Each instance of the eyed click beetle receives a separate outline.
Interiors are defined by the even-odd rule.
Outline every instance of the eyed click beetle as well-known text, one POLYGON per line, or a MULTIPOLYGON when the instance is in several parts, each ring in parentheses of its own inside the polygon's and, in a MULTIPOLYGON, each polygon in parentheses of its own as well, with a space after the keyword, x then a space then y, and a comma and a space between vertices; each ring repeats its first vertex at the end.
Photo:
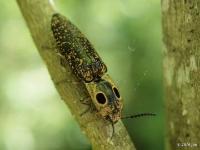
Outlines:
POLYGON ((58 48, 58 52, 61 56, 61 57, 65 59, 69 65, 71 69, 78 79, 80 79, 85 85, 90 96, 92 100, 92 104, 94 105, 96 113, 102 118, 111 122, 113 129, 114 134, 114 124, 121 119, 132 118, 144 116, 151 116, 156 114, 150 113, 145 113, 134 115, 122 117, 121 115, 123 106, 122 98, 118 89, 108 74, 106 74, 107 70, 106 66, 89 41, 79 30, 79 29, 63 16, 57 13, 52 15, 51 24, 51 28, 58 48))

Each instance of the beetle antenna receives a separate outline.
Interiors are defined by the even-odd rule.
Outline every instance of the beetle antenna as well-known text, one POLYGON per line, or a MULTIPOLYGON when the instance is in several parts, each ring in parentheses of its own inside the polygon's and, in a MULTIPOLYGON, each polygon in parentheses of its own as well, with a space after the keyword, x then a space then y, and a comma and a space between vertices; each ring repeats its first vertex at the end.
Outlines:
POLYGON ((121 119, 135 118, 146 116, 156 116, 156 114, 154 113, 141 113, 139 114, 133 115, 121 117, 121 119))

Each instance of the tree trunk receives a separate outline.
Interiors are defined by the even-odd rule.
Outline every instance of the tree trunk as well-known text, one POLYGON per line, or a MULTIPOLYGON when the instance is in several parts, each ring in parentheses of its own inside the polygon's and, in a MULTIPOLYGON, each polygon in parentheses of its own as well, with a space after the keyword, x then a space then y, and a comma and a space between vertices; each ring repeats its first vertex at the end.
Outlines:
POLYGON ((190 1, 188 0, 162 0, 162 13, 163 21, 164 43, 165 47, 164 54, 164 79, 166 92, 167 124, 167 149, 171 149, 174 150, 181 147, 186 147, 187 149, 191 149, 191 147, 199 147, 200 135, 200 0, 194 0, 190 1))
POLYGON ((53 39, 51 28, 51 19, 52 15, 55 11, 52 6, 49 0, 16 0, 28 26, 31 33, 33 39, 42 58, 46 64, 50 75, 60 96, 64 101, 70 109, 73 115, 74 115, 82 130, 87 136, 91 142, 92 146, 94 150, 119 150, 124 149, 129 150, 133 150, 135 149, 133 144, 122 122, 120 120, 115 126, 115 133, 113 138, 111 140, 112 130, 112 126, 107 122, 91 113, 88 113, 81 117, 80 115, 87 107, 81 104, 80 100, 84 99, 89 97, 88 92, 85 86, 82 82, 78 82, 76 78, 71 71, 66 65, 65 72, 63 71, 61 66, 59 57, 56 53, 55 48, 55 39, 53 39))

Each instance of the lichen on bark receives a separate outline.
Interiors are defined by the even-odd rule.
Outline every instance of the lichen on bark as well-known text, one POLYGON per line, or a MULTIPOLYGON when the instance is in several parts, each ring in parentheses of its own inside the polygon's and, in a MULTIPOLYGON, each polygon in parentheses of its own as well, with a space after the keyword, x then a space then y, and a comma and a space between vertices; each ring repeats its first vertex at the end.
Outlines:
POLYGON ((167 128, 167 149, 176 149, 182 145, 179 144, 188 143, 193 146, 197 145, 200 146, 200 134, 197 134, 200 132, 200 128, 199 124, 200 120, 200 27, 200 1, 196 0, 191 1, 185 0, 162 0, 162 4, 163 36, 164 44, 165 48, 164 53, 164 59, 163 63, 166 94, 167 122, 166 120, 167 128))

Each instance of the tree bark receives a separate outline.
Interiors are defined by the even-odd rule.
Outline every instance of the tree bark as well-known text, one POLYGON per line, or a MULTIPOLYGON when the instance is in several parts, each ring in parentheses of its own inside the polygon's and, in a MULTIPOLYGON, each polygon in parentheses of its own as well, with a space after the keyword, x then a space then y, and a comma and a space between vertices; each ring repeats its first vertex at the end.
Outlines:
POLYGON ((188 150, 192 147, 200 147, 200 81, 200 0, 194 0, 190 1, 188 0, 162 0, 162 17, 163 21, 164 43, 165 47, 164 52, 164 79, 166 92, 167 128, 167 136, 166 145, 167 149, 175 150, 179 147, 186 147, 188 150))
POLYGON ((59 57, 56 53, 55 49, 56 45, 52 35, 51 26, 51 18, 53 13, 55 13, 49 0, 16 0, 28 26, 31 33, 33 39, 38 50, 48 69, 50 75, 60 96, 64 101, 70 109, 80 126, 82 130, 87 136, 91 142, 93 149, 98 150, 119 150, 124 149, 129 150, 133 150, 135 149, 133 144, 122 122, 120 120, 115 126, 115 135, 111 140, 112 130, 112 126, 107 122, 91 113, 87 113, 81 117, 80 114, 87 108, 79 101, 89 97, 88 93, 85 86, 82 82, 78 82, 76 78, 68 67, 66 67, 64 72, 61 66, 59 57))

